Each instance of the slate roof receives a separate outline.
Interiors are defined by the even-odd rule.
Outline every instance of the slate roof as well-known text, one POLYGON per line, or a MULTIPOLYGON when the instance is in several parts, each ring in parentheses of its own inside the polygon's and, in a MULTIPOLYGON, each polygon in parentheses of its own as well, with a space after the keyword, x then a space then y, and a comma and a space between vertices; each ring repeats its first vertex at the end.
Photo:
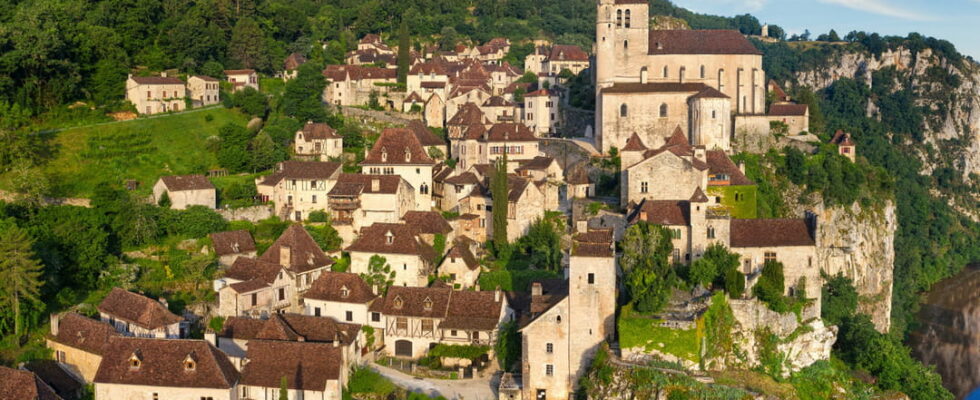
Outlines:
POLYGON ((283 233, 257 260, 261 261, 279 264, 281 252, 284 246, 290 249, 289 265, 283 266, 295 273, 301 273, 334 264, 334 260, 326 255, 305 229, 299 224, 291 224, 283 233))
POLYGON ((762 55, 760 51, 738 31, 732 30, 656 30, 650 29, 649 34, 649 45, 648 54, 653 55, 678 54, 739 54, 762 55))
POLYGON ((96 320, 74 313, 65 313, 60 318, 58 325, 58 335, 49 335, 49 339, 58 343, 98 355, 103 355, 107 348, 110 337, 119 335, 115 329, 106 323, 96 320))
POLYGON ((783 104, 774 104, 770 105, 769 116, 803 116, 807 113, 808 105, 802 104, 785 103, 783 104))
POLYGON ((418 234, 447 234, 452 232, 452 228, 440 212, 432 211, 408 211, 401 217, 405 224, 415 229, 418 234))
POLYGON ((574 45, 553 45, 547 58, 551 61, 582 61, 586 62, 589 61, 589 55, 578 46, 574 45))
POLYGON ((225 354, 204 340, 182 339, 159 339, 115 337, 110 340, 109 348, 100 364, 94 379, 95 383, 191 388, 205 388, 228 389, 234 387, 239 378, 238 372, 225 354), (130 359, 134 354, 141 360, 139 368, 131 368, 130 359), (195 362, 195 369, 187 370, 184 362, 189 355, 195 362))
POLYGON ((0 399, 21 400, 62 400, 52 388, 42 381, 31 372, 0 366, 0 399))
POLYGON ((181 84, 185 82, 175 77, 165 77, 157 76, 141 77, 133 76, 129 79, 131 79, 140 85, 162 85, 181 84))
POLYGON ((399 184, 402 179, 399 175, 381 175, 359 174, 351 174, 343 173, 339 175, 337 182, 328 194, 328 196, 344 197, 356 197, 363 193, 394 194, 398 192, 399 184), (372 180, 377 180, 379 184, 377 192, 373 190, 372 180))
POLYGON ((690 226, 690 203, 685 200, 648 200, 644 199, 638 206, 631 219, 631 223, 641 221, 645 221, 652 224, 667 226, 690 226))
POLYGON ((310 123, 305 124, 302 130, 305 140, 320 140, 341 138, 336 134, 336 130, 325 123, 310 123))
POLYGON ((152 330, 181 322, 182 318, 172 313, 160 302, 138 294, 119 288, 113 288, 110 292, 97 307, 100 312, 108 314, 120 320, 135 324, 146 329, 152 330))
POLYGON ((430 158, 412 129, 404 128, 386 128, 364 159, 361 165, 434 165, 435 161, 430 158))
POLYGON ((215 189, 214 185, 207 178, 202 175, 182 175, 180 176, 164 176, 160 178, 162 180, 169 191, 177 191, 198 190, 215 189))
POLYGON ((710 150, 706 152, 706 161, 710 174, 724 174, 728 176, 730 185, 754 185, 755 183, 748 179, 745 175, 733 161, 729 157, 723 150, 710 150))
POLYGON ((370 287, 359 275, 351 273, 339 272, 325 271, 313 283, 311 287, 304 295, 305 298, 335 302, 362 304, 368 303, 377 298, 370 287), (343 296, 341 292, 344 287, 348 290, 347 296, 343 296))
POLYGON ((221 256, 251 252, 256 250, 255 243, 249 231, 245 230, 236 230, 234 231, 229 231, 213 233, 209 235, 211 239, 216 255, 221 256))
POLYGON ((433 261, 437 256, 432 248, 417 237, 415 228, 405 224, 376 223, 362 229, 360 235, 345 251, 352 252, 352 251, 381 254, 401 254, 418 256, 427 261, 433 261), (392 243, 387 243, 387 232, 392 233, 392 243))
POLYGON ((648 93, 698 93, 708 87, 704 84, 699 82, 688 82, 684 83, 676 82, 650 82, 646 83, 634 82, 616 82, 612 86, 601 89, 602 93, 621 94, 648 93))
POLYGON ((732 219, 730 225, 730 239, 731 247, 773 247, 796 246, 815 246, 815 239, 805 219, 732 219))
POLYGON ((329 179, 341 168, 342 164, 338 162, 305 161, 287 160, 278 164, 276 172, 265 177, 261 184, 264 185, 276 185, 283 179, 325 180, 329 179))
POLYGON ((247 363, 242 369, 241 383, 245 385, 277 389, 280 388, 281 380, 285 376, 288 389, 298 389, 306 391, 326 391, 327 380, 339 380, 343 361, 342 348, 324 343, 290 342, 254 340, 248 342, 247 363))

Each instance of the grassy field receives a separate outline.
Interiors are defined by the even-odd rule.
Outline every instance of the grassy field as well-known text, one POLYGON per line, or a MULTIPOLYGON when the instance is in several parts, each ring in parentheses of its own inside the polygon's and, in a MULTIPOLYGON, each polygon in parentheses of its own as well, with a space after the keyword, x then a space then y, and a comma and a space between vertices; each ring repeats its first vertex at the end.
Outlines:
POLYGON ((647 350, 655 350, 695 362, 699 362, 700 346, 696 329, 684 330, 667 328, 658 326, 659 320, 633 315, 629 307, 624 307, 617 322, 621 348, 641 347, 647 350))
MULTIPOLYGON (((93 126, 68 129, 58 132, 53 140, 57 151, 55 158, 42 168, 51 182, 52 195, 62 197, 90 197, 98 185, 108 182, 120 184, 129 179, 140 181, 140 193, 150 193, 152 186, 160 175, 203 173, 218 166, 214 155, 207 147, 207 137, 216 136, 220 127, 227 123, 247 124, 247 117, 234 110, 218 107, 209 109, 93 126)), ((9 188, 10 176, 0 174, 0 187, 9 188)))

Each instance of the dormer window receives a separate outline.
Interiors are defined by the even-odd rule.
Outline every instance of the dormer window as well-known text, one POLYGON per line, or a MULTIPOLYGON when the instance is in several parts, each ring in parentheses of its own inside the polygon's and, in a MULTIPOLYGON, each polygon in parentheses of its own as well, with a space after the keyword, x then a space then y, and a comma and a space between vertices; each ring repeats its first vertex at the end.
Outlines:
POLYGON ((345 286, 343 286, 340 290, 340 296, 343 298, 347 298, 349 295, 349 289, 345 286))
POLYGON ((129 365, 131 370, 138 370, 141 366, 141 355, 139 350, 137 350, 133 353, 132 353, 128 361, 129 361, 129 365))
POLYGON ((427 297, 423 300, 423 304, 424 310, 429 311, 433 310, 432 309, 433 303, 431 299, 432 298, 427 297))
POLYGON ((403 299, 399 296, 397 294, 394 300, 394 304, 393 304, 395 309, 400 309, 402 308, 404 304, 403 299))
POLYGON ((185 358, 183 362, 184 366, 184 370, 188 372, 194 371, 196 368, 196 360, 194 359, 192 354, 188 354, 186 358, 185 358))
POLYGON ((381 158, 382 162, 387 162, 387 152, 385 147, 382 147, 381 154, 381 158))
POLYGON ((389 245, 393 243, 393 234, 391 231, 387 231, 385 235, 386 239, 386 244, 390 244, 389 245))
POLYGON ((405 162, 411 162, 411 153, 409 149, 407 147, 405 150, 405 162))

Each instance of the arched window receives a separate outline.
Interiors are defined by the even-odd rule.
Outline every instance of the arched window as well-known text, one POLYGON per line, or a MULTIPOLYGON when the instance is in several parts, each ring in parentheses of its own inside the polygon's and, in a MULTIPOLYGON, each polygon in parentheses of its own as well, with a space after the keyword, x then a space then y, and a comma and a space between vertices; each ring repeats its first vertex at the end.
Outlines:
POLYGON ((718 81, 719 91, 724 91, 725 82, 724 79, 724 73, 725 73, 724 69, 719 69, 718 74, 718 81))
POLYGON ((626 117, 628 114, 628 107, 625 103, 621 105, 620 110, 620 116, 622 117, 626 117))
POLYGON ((428 194, 429 190, 427 184, 423 183, 420 188, 420 191, 422 195, 428 194))
POLYGON ((624 40, 624 49, 627 49, 628 47, 628 41, 626 40, 624 40))
POLYGON ((617 10, 617 16, 616 25, 617 27, 621 27, 622 26, 622 22, 623 16, 622 10, 617 10))
POLYGON ((715 119, 716 117, 716 110, 712 110, 711 115, 712 119, 715 119))
POLYGON ((631 12, 628 8, 625 12, 625 28, 630 28, 631 22, 631 12))
POLYGON ((685 79, 686 67, 681 66, 679 72, 679 77, 682 82, 685 79))
POLYGON ((662 71, 663 78, 668 78, 669 73, 668 66, 665 65, 663 68, 663 73, 662 71))
POLYGON ((641 83, 647 83, 648 79, 648 68, 645 66, 641 68, 640 73, 640 79, 641 83))
POLYGON ((700 68, 700 78, 703 79, 705 78, 706 74, 705 66, 702 65, 700 68))
POLYGON ((667 117, 668 111, 668 107, 666 103, 664 103, 660 106, 659 113, 661 118, 663 118, 667 117))

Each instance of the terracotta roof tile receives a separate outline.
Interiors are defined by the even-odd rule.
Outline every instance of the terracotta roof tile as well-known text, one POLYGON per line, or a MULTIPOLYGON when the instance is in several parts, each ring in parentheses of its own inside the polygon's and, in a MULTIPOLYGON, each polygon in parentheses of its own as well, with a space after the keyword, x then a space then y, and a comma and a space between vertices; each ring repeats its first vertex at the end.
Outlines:
POLYGON ((480 266, 479 262, 469 249, 468 245, 460 241, 457 241, 446 255, 446 260, 457 258, 460 258, 470 270, 477 270, 480 266))
POLYGON ((688 201, 691 203, 705 203, 709 201, 708 197, 705 194, 701 189, 700 187, 697 187, 694 192, 690 200, 688 201))
POLYGON ((138 294, 119 288, 113 288, 110 292, 97 307, 100 312, 108 314, 120 320, 135 324, 146 329, 152 330, 176 323, 181 322, 182 318, 172 313, 160 302, 138 294))
POLYGON ((359 252, 381 254, 401 254, 418 256, 427 261, 433 261, 437 256, 432 248, 418 238, 416 234, 416 229, 406 224, 376 223, 368 227, 363 228, 359 236, 345 251, 352 252, 359 252), (386 242, 390 233, 391 243, 386 242))
POLYGON ((157 339, 113 337, 94 378, 95 383, 106 383, 130 385, 190 388, 211 388, 230 389, 236 385, 239 375, 235 368, 224 354, 206 341, 186 339, 157 339), (185 366, 185 360, 189 357, 193 359, 195 365, 193 370, 188 370, 185 366), (132 368, 130 360, 135 354, 140 360, 140 367, 132 368))
POLYGON ((261 184, 266 185, 276 185, 283 179, 325 180, 332 178, 341 168, 341 163, 337 162, 303 161, 287 160, 278 164, 276 172, 265 177, 261 184))
POLYGON ((407 127, 412 130, 420 144, 423 146, 443 146, 447 144, 443 139, 436 135, 422 122, 418 120, 413 120, 408 123, 407 127))
POLYGON ((66 313, 60 317, 58 325, 58 335, 50 336, 50 339, 61 344, 85 351, 97 355, 103 355, 108 345, 110 337, 119 335, 113 327, 103 322, 96 320, 74 313, 66 313))
POLYGON ((256 71, 253 69, 239 69, 237 70, 224 70, 224 74, 227 76, 228 75, 241 75, 254 74, 256 71))
POLYGON ((532 159, 520 162, 520 165, 515 169, 516 171, 533 170, 544 170, 552 166, 555 161, 553 158, 544 156, 537 156, 532 159))
POLYGON ((747 178, 728 156, 723 150, 710 150, 706 152, 706 160, 710 174, 723 174, 728 176, 729 185, 755 185, 752 181, 747 178))
POLYGON ((815 240, 805 219, 732 219, 730 223, 730 239, 731 247, 771 247, 794 246, 815 246, 815 240))
POLYGON ((495 329, 499 323, 502 309, 506 300, 502 292, 488 291, 452 291, 451 294, 445 319, 439 325, 440 329, 480 330, 485 331, 490 331, 495 329))
POLYGON ((204 81, 213 82, 219 82, 219 80, 215 78, 209 76, 203 75, 195 75, 192 77, 198 78, 204 81))
POLYGON ((279 390, 282 378, 285 377, 288 389, 300 389, 306 391, 325 391, 328 380, 340 380, 340 371, 344 368, 343 361, 342 348, 323 343, 295 342, 283 342, 257 340, 248 342, 247 363, 242 369, 241 383, 245 385, 269 388, 279 390))
POLYGON ((476 104, 470 103, 464 103, 456 113, 446 124, 449 125, 465 126, 476 125, 489 124, 490 122, 483 112, 476 104))
MULTIPOLYGON (((275 279, 282 268, 278 263, 278 259, 276 262, 267 262, 245 257, 238 257, 233 263, 225 272, 225 277, 237 280, 243 283, 255 280, 260 281, 265 285, 271 284, 275 279)), ((257 289, 262 286, 255 286, 255 282, 251 284, 234 288, 241 293, 257 289), (246 286, 252 288, 251 290, 244 290, 246 286)))
POLYGON ((808 110, 808 105, 804 104, 797 104, 787 103, 785 104, 774 104, 770 105, 769 115, 774 116, 802 116, 806 114, 808 110))
POLYGON ((386 128, 365 158, 361 165, 431 165, 436 164, 429 156, 413 131, 407 128, 386 128))
POLYGON ((415 229, 418 234, 447 234, 452 232, 452 228, 439 211, 408 211, 401 217, 405 224, 415 229))
POLYGON ((281 263, 280 255, 285 247, 289 248, 290 256, 286 268, 295 273, 301 273, 334 264, 334 260, 326 255, 305 229, 299 224, 291 224, 283 233, 257 260, 269 263, 281 263))
POLYGON ((371 302, 377 298, 368 285, 359 275, 351 273, 324 271, 320 276, 312 285, 310 289, 304 294, 305 298, 335 302, 363 304, 371 302), (346 297, 341 293, 344 287, 347 291, 346 297))
POLYGON ((392 194, 397 193, 402 178, 398 175, 349 174, 343 173, 338 178, 337 183, 327 195, 333 197, 356 197, 363 193, 392 194), (373 182, 376 179, 378 183, 378 190, 374 190, 373 182))
POLYGON ((469 172, 465 172, 458 175, 453 176, 445 179, 445 183, 457 185, 474 185, 479 183, 479 181, 475 174, 469 172))
POLYGON ((525 94, 525 98, 530 97, 554 97, 558 96, 557 92, 550 89, 539 89, 525 94))
POLYGON ((202 175, 183 175, 181 176, 164 176, 160 178, 164 183, 169 191, 203 190, 210 189, 215 189, 214 185, 207 178, 202 175))
POLYGON ((575 45, 553 45, 547 58, 551 61, 581 61, 586 62, 590 60, 588 54, 579 47, 575 45))
POLYGON ((726 99, 730 98, 730 97, 721 92, 714 88, 707 85, 706 87, 693 96, 691 98, 717 98, 726 99))
MULTIPOLYGON (((77 377, 70 373, 56 361, 52 360, 34 360, 29 362, 25 363, 24 368, 29 371, 34 373, 37 379, 45 383, 59 396, 63 398, 73 399, 75 396, 84 386, 83 382, 77 377)), ((4 398, 1 394, 0 398, 4 398)))
POLYGON ((518 123, 500 123, 492 125, 485 135, 474 137, 468 131, 467 135, 472 139, 475 139, 486 142, 521 142, 538 141, 531 130, 525 125, 518 123))
POLYGON ((444 318, 448 309, 449 299, 453 290, 447 287, 439 288, 405 287, 393 286, 388 289, 384 299, 383 314, 391 316, 405 316, 439 318, 444 318))
POLYGON ((762 55, 760 51, 740 33, 734 30, 655 30, 651 29, 649 33, 649 45, 648 54, 654 55, 673 54, 741 54, 762 55))
POLYGON ((424 81, 426 82, 421 82, 420 86, 421 88, 430 89, 437 89, 446 87, 447 83, 446 82, 430 81, 424 81))
POLYGON ((645 151, 649 149, 643 144, 641 139, 635 131, 628 139, 625 145, 621 151, 645 151))
POLYGON ((592 183, 584 163, 580 163, 568 169, 565 177, 566 183, 576 185, 586 185, 592 183))
POLYGON ((216 337, 247 340, 254 339, 265 324, 265 320, 243 317, 236 317, 232 316, 225 319, 222 330, 216 333, 216 337))
POLYGON ((302 129, 302 131, 306 140, 320 140, 341 138, 336 134, 336 130, 325 123, 315 123, 309 122, 302 129))
POLYGON ((249 231, 245 230, 237 230, 233 231, 229 231, 213 233, 209 235, 210 236, 215 253, 219 256, 244 253, 256 251, 255 243, 249 231))
POLYGON ((184 81, 174 77, 161 77, 159 76, 141 77, 134 76, 129 79, 131 79, 140 85, 163 85, 184 84, 184 81))
POLYGON ((657 225, 670 226, 690 226, 690 203, 685 200, 643 200, 638 206, 631 219, 631 222, 643 221, 657 225))
POLYGON ((60 400, 61 398, 55 393, 53 389, 38 378, 32 372, 0 366, 0 399, 21 400, 60 400))

